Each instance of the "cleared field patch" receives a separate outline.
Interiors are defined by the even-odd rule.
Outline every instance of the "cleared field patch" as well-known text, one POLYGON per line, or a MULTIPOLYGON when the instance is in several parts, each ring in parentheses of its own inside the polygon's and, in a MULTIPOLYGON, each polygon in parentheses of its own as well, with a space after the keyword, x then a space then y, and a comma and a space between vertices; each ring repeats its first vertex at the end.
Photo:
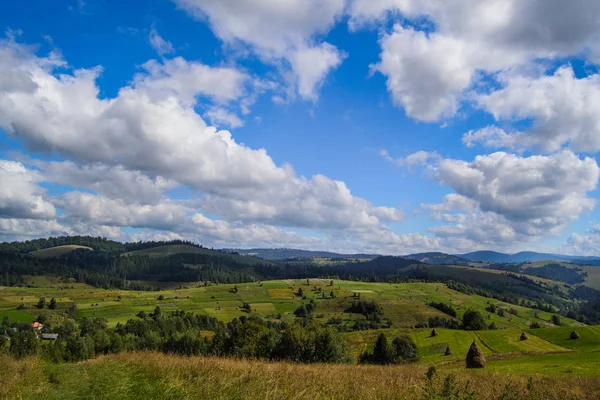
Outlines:
POLYGON ((572 352, 568 353, 537 355, 490 361, 486 368, 486 372, 530 375, 551 375, 581 377, 589 377, 593 376, 597 377, 600 373, 600 359, 597 352, 572 352))
POLYGON ((593 351, 600 350, 600 326, 575 327, 581 338, 574 340, 570 339, 570 334, 575 329, 570 327, 564 327, 537 329, 530 331, 535 335, 540 337, 548 341, 563 347, 575 350, 591 350, 593 351))
POLYGON ((550 342, 534 335, 535 332, 527 332, 528 340, 519 340, 523 331, 519 330, 494 330, 492 331, 483 331, 477 332, 478 337, 484 342, 486 346, 495 352, 502 353, 518 352, 535 353, 540 353, 561 352, 570 351, 569 349, 550 342))
POLYGON ((446 318, 451 318, 434 308, 428 306, 421 302, 416 301, 398 300, 389 300, 380 303, 386 317, 392 321, 394 327, 413 327, 420 323, 426 323, 430 317, 438 316, 446 318))
POLYGON ((491 354, 492 350, 486 347, 474 331, 467 331, 444 329, 437 329, 438 336, 431 336, 431 329, 415 331, 410 335, 413 339, 419 350, 419 355, 422 357, 421 362, 425 363, 449 361, 460 359, 464 359, 472 342, 477 342, 485 355, 491 354), (453 354, 448 356, 444 356, 445 350, 449 346, 453 354))
POLYGON ((582 266, 578 267, 580 268, 587 272, 587 277, 585 281, 585 285, 589 286, 596 289, 600 289, 600 266, 582 266))
POLYGON ((39 258, 43 258, 58 257, 71 252, 78 249, 83 249, 93 251, 91 247, 75 245, 61 245, 63 246, 58 246, 50 248, 43 249, 31 252, 30 254, 35 257, 39 258))
POLYGON ((271 289, 267 289, 269 296, 274 300, 293 300, 299 298, 295 293, 294 291, 288 288, 273 288, 271 289))
POLYGON ((15 322, 32 322, 34 318, 32 314, 24 310, 8 309, 0 310, 0 321, 5 317, 9 317, 10 321, 15 322))

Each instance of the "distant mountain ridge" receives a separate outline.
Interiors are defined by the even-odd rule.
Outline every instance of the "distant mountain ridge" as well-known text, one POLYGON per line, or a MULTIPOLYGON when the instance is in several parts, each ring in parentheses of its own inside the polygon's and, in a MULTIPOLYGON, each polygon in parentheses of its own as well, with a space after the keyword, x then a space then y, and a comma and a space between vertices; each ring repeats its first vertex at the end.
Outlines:
POLYGON ((520 252, 513 254, 509 254, 492 251, 477 251, 464 254, 457 254, 456 256, 472 261, 503 263, 518 263, 536 261, 568 261, 576 263, 596 262, 600 261, 600 257, 592 256, 575 256, 550 253, 541 253, 529 251, 520 252))

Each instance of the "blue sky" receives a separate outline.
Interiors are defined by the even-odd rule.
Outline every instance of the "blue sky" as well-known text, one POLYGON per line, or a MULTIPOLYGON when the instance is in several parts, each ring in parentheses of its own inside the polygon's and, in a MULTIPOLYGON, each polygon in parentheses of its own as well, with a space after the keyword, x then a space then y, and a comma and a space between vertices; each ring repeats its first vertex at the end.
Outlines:
POLYGON ((580 0, 568 8, 561 2, 484 1, 474 8, 458 2, 339 0, 184 0, 123 3, 103 0, 73 0, 56 2, 36 1, 6 5, 0 15, 0 176, 0 240, 70 234, 90 234, 125 240, 181 238, 217 247, 287 247, 400 254, 425 251, 463 252, 485 248, 510 252, 528 249, 597 255, 600 238, 597 153, 600 149, 600 79, 598 75, 600 27, 592 17, 596 2, 580 0))

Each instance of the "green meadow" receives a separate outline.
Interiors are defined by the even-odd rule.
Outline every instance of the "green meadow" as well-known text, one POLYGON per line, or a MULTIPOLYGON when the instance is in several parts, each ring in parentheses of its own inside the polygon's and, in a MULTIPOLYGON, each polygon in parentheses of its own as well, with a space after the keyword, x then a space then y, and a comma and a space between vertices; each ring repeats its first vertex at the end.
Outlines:
POLYGON ((465 356, 472 341, 477 342, 488 359, 488 370, 516 374, 539 374, 600 376, 600 359, 597 355, 600 348, 600 326, 585 326, 573 320, 562 318, 563 327, 555 327, 550 321, 553 314, 515 305, 484 297, 457 292, 440 283, 370 283, 336 280, 279 280, 232 285, 185 286, 153 292, 98 289, 84 284, 65 282, 55 276, 26 277, 27 288, 7 287, 0 288, 0 318, 7 316, 13 321, 30 322, 42 313, 50 323, 60 323, 70 318, 68 309, 76 305, 76 317, 104 317, 112 327, 134 317, 140 311, 152 312, 157 305, 164 311, 184 310, 215 317, 224 322, 249 314, 241 306, 249 302, 252 313, 265 319, 293 321, 295 309, 313 299, 316 303, 315 319, 323 323, 333 318, 351 322, 364 316, 345 311, 358 298, 377 301, 392 324, 392 328, 342 333, 355 357, 372 347, 379 333, 384 332, 390 338, 405 334, 409 335, 418 346, 419 364, 434 365, 450 370, 463 370, 465 356), (488 324, 495 323, 497 330, 473 331, 437 329, 437 336, 431 336, 431 329, 413 328, 435 316, 449 318, 445 314, 427 305, 431 301, 451 304, 460 319, 466 310, 474 309, 480 312, 488 324), (37 309, 36 305, 40 297, 55 298, 59 304, 56 310, 37 309), (485 310, 491 303, 507 310, 512 308, 516 315, 506 312, 503 317, 485 310), (573 341, 568 336, 576 328, 581 338, 573 341), (546 327, 538 329, 529 329, 529 325, 535 321, 546 327), (519 340, 522 331, 527 332, 528 340, 519 340), (452 350, 452 355, 444 355, 447 346, 452 350), (300 288, 304 294, 304 299, 297 294, 300 288))

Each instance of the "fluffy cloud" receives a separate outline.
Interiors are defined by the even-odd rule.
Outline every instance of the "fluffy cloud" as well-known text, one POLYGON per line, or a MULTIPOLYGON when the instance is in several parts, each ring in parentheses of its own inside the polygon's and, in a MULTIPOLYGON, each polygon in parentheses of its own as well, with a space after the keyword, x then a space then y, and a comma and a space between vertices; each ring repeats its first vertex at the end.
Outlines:
POLYGON ((405 29, 396 24, 392 33, 383 37, 381 41, 381 61, 372 67, 387 77, 387 87, 392 96, 395 104, 403 108, 409 116, 425 121, 435 121, 442 117, 453 115, 457 109, 458 97, 470 84, 475 67, 468 60, 465 53, 472 51, 464 42, 450 37, 437 34, 427 34, 409 29, 405 29))
POLYGON ((185 221, 188 208, 177 202, 166 201, 153 205, 142 205, 138 203, 130 203, 115 199, 111 199, 82 192, 74 191, 63 194, 58 198, 53 200, 57 206, 65 210, 66 214, 62 219, 80 221, 99 225, 128 227, 140 227, 164 230, 174 229, 182 225, 185 221))
POLYGON ((162 99, 176 96, 178 101, 194 106, 199 95, 205 96, 217 102, 224 103, 244 97, 247 93, 246 85, 252 83, 250 76, 245 73, 234 68, 224 67, 212 67, 196 62, 191 62, 179 57, 161 62, 152 59, 141 66, 146 72, 136 76, 134 80, 135 87, 142 90, 153 98, 162 99))
POLYGON ((151 178, 138 171, 129 170, 119 165, 113 167, 98 163, 81 165, 70 161, 54 161, 50 162, 30 159, 28 163, 40 169, 38 173, 41 180, 67 186, 88 189, 111 199, 120 199, 127 202, 145 204, 155 204, 164 198, 164 192, 179 186, 175 181, 158 176, 151 178))
POLYGON ((600 151, 600 117, 597 111, 600 107, 600 76, 596 74, 580 79, 576 78, 571 67, 561 67, 551 76, 544 75, 535 77, 509 74, 502 79, 504 85, 502 89, 477 97, 478 104, 498 120, 505 121, 514 121, 533 120, 532 127, 521 132, 508 133, 498 127, 489 127, 479 131, 469 133, 462 139, 470 143, 479 142, 488 147, 522 148, 535 149, 545 152, 556 151, 567 145, 575 151, 594 152, 600 151))
POLYGON ((401 15, 414 25, 422 27, 425 19, 425 32, 395 25, 393 32, 384 36, 381 42, 381 61, 374 67, 388 78, 387 86, 396 104, 404 108, 408 115, 421 120, 432 121, 452 115, 456 112, 466 90, 479 80, 481 73, 494 73, 519 66, 527 65, 543 58, 556 58, 588 52, 588 58, 593 62, 600 60, 599 31, 595 17, 600 11, 600 4, 583 0, 566 3, 559 0, 545 1, 493 0, 474 4, 470 2, 438 0, 427 1, 409 0, 353 0, 350 6, 351 26, 357 28, 366 23, 384 19, 391 15, 401 15))
POLYGON ((561 247, 561 251, 570 254, 597 256, 600 245, 600 224, 596 224, 587 229, 585 234, 573 233, 567 238, 566 243, 561 247))
POLYGON ((282 2, 278 0, 175 0, 176 4, 197 18, 208 21, 216 35, 224 41, 230 44, 242 43, 248 45, 264 61, 277 65, 284 59, 291 69, 296 89, 303 98, 313 100, 317 99, 317 91, 328 72, 340 65, 344 55, 333 45, 315 39, 319 35, 327 33, 344 10, 345 0, 293 0, 282 2))
POLYGON ((435 173, 436 179, 442 184, 451 188, 460 195, 475 201, 483 212, 494 213, 514 223, 514 228, 526 233, 538 234, 557 232, 586 211, 590 211, 595 205, 595 200, 587 197, 587 193, 595 190, 600 173, 600 169, 593 158, 581 159, 571 152, 565 151, 549 156, 537 156, 525 157, 499 152, 486 156, 477 156, 473 162, 445 159, 440 162, 435 173))
POLYGON ((194 110, 196 96, 203 94, 219 101, 239 97, 238 85, 219 81, 216 87, 210 80, 231 77, 237 83, 238 73, 186 62, 182 59, 144 64, 148 73, 137 75, 132 86, 123 87, 114 99, 101 99, 95 82, 100 69, 76 70, 73 75, 55 74, 52 66, 65 64, 62 60, 37 57, 25 48, 11 41, 3 41, 0 49, 6 57, 0 59, 0 71, 16 75, 23 84, 0 91, 0 125, 10 136, 25 143, 29 149, 45 154, 56 153, 74 160, 60 163, 31 161, 38 165, 47 180, 69 185, 80 185, 97 192, 100 196, 79 192, 70 192, 53 201, 73 220, 87 220, 99 225, 149 227, 168 230, 185 219, 185 210, 164 201, 165 191, 180 186, 190 189, 192 194, 201 198, 194 203, 202 209, 219 215, 230 222, 241 221, 279 226, 324 229, 338 229, 364 227, 378 228, 383 221, 399 221, 404 214, 396 208, 375 206, 366 200, 352 195, 344 183, 319 174, 309 178, 297 175, 289 165, 277 166, 264 149, 255 150, 236 142, 229 132, 209 126, 194 110), (206 73, 206 77, 186 86, 184 82, 192 75, 194 79, 206 73))
POLYGON ((0 217, 7 218, 51 219, 56 215, 55 207, 43 198, 43 190, 36 184, 39 179, 38 174, 24 167, 21 163, 9 161, 0 160, 0 217))

